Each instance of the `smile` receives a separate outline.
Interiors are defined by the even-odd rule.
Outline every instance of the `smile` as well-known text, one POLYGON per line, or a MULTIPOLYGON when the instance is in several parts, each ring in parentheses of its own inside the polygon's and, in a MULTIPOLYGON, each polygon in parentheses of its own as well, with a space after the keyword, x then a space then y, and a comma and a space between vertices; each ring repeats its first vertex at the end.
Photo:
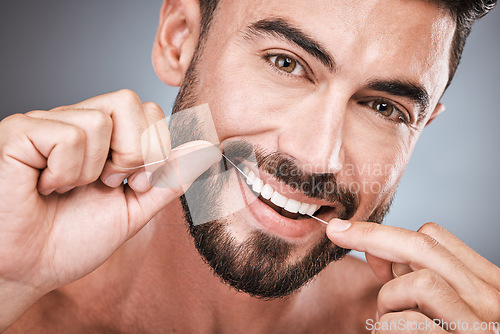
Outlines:
POLYGON ((242 171, 247 175, 246 182, 257 197, 281 215, 293 219, 304 219, 319 213, 319 212, 330 211, 334 208, 330 206, 324 206, 314 203, 309 203, 290 198, 278 192, 270 185, 266 183, 258 177, 247 166, 242 171))

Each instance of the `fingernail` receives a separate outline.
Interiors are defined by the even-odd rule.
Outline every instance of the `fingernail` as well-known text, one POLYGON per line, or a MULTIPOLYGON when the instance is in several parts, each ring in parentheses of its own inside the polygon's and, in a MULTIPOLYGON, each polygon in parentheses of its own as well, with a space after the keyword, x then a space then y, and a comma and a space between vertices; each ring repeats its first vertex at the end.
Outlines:
POLYGON ((327 227, 327 231, 331 233, 334 233, 343 232, 350 228, 351 224, 352 225, 349 221, 346 221, 336 218, 332 220, 331 220, 328 225, 327 227))
POLYGON ((75 188, 75 186, 67 186, 59 188, 56 191, 61 194, 64 193, 68 192, 75 188))
POLYGON ((129 184, 135 191, 140 192, 145 192, 151 188, 151 181, 150 183, 152 173, 148 171, 143 171, 136 175, 132 180, 131 182, 129 179, 129 184))
POLYGON ((55 189, 47 189, 49 190, 39 191, 40 193, 41 194, 45 196, 47 196, 51 194, 51 193, 55 191, 55 189))
POLYGON ((128 174, 122 173, 116 173, 118 174, 113 174, 109 176, 108 176, 104 182, 108 187, 115 188, 122 184, 125 177, 127 177, 128 174))

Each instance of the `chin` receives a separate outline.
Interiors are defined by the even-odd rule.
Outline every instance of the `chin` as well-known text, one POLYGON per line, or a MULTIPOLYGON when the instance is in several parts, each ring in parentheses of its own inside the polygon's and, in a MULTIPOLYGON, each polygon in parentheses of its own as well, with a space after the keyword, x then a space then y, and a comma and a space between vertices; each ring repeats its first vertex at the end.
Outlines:
MULTIPOLYGON (((302 287, 309 282, 331 262, 339 260, 345 256, 349 251, 333 244, 325 235, 311 246, 303 247, 282 238, 259 229, 252 229, 237 238, 231 232, 233 223, 226 219, 222 219, 196 226, 191 223, 189 228, 195 246, 203 260, 209 265, 214 274, 224 282, 238 291, 246 293, 256 298, 269 300, 288 296, 302 287)), ((189 223, 189 213, 186 213, 186 217, 189 223)))

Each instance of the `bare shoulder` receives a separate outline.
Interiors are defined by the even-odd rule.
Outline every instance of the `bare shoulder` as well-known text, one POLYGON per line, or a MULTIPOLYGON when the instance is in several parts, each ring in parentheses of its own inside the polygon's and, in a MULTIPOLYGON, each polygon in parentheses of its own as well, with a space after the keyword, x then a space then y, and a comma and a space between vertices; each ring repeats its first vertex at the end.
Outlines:
POLYGON ((309 314, 316 314, 314 321, 316 325, 315 332, 320 333, 362 333, 366 331, 367 320, 375 318, 377 296, 382 284, 376 277, 367 263, 352 256, 348 256, 341 261, 333 263, 323 270, 311 284, 305 288, 303 303, 304 308, 315 311, 309 314))
POLYGON ((56 292, 52 292, 38 300, 34 305, 33 305, 13 324, 4 332, 4 334, 31 333, 46 333, 50 330, 47 327, 53 315, 58 313, 62 315, 66 314, 68 310, 68 306, 64 301, 65 299, 56 292))
POLYGON ((2 334, 13 334, 30 333, 34 334, 57 333, 90 333, 89 328, 81 326, 82 316, 73 302, 63 294, 56 290, 48 294, 40 299, 31 307, 13 324, 2 334))

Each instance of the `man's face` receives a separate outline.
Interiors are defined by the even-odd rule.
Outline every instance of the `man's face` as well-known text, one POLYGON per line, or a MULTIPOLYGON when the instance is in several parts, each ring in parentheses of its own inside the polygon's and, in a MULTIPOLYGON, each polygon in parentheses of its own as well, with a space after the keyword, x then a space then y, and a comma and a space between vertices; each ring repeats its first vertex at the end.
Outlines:
MULTIPOLYGON (((425 1, 404 0, 344 1, 321 0, 243 1, 222 1, 195 66, 196 83, 187 87, 194 100, 190 104, 209 104, 221 143, 245 141, 255 149, 258 165, 246 165, 265 184, 279 194, 272 203, 261 196, 246 208, 205 226, 191 227, 204 258, 223 254, 224 259, 208 260, 214 266, 228 266, 217 273, 234 286, 258 296, 275 297, 289 293, 303 284, 331 261, 344 255, 345 251, 330 244, 325 236, 325 226, 312 219, 296 219, 298 215, 281 208, 291 199, 288 209, 295 212, 297 205, 318 206, 315 215, 327 221, 335 217, 382 221, 420 132, 431 117, 447 82, 450 49, 455 23, 447 12, 425 1), (293 272, 300 272, 300 281, 290 290, 254 291, 259 284, 271 287, 291 281, 293 272), (238 284, 237 280, 247 280, 253 275, 258 282, 238 284), (209 235, 212 245, 200 245, 199 241, 209 235), (303 182, 320 182, 316 191, 303 182), (314 270, 304 274, 303 269, 316 266, 314 270)), ((255 196, 239 177, 233 176, 218 190, 214 205, 227 207, 233 198, 255 196)))

